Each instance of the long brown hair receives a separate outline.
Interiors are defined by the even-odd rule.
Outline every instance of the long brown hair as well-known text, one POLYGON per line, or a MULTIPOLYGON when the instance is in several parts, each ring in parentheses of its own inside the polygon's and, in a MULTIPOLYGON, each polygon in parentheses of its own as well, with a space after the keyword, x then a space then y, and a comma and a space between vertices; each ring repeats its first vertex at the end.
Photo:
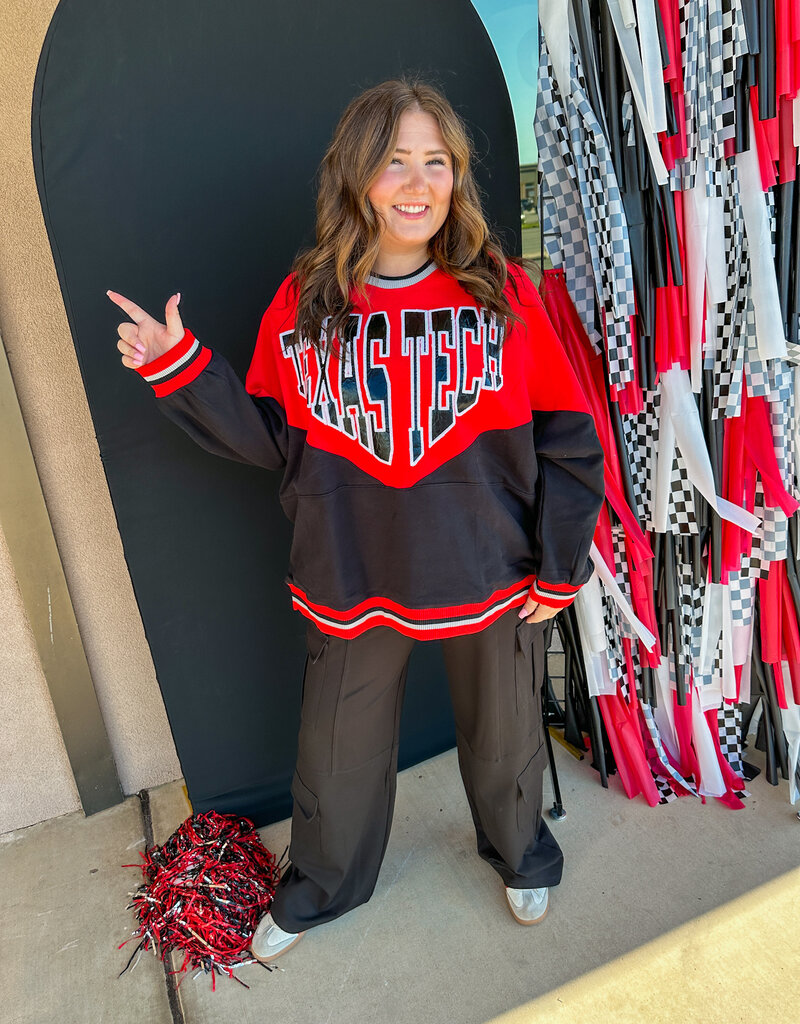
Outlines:
POLYGON ((503 291, 507 280, 507 259, 487 225, 472 170, 473 148, 465 124, 439 90, 420 80, 402 78, 381 83, 356 96, 344 111, 320 167, 316 217, 316 246, 297 256, 292 270, 299 293, 295 333, 295 342, 305 338, 320 347, 324 320, 330 318, 325 331, 327 338, 341 337, 353 307, 352 294, 361 292, 380 250, 381 222, 368 198, 368 190, 394 154, 401 115, 408 110, 420 110, 433 116, 453 157, 453 188, 450 209, 444 224, 429 243, 429 254, 440 268, 458 281, 477 303, 496 315, 503 328, 517 319, 503 291))

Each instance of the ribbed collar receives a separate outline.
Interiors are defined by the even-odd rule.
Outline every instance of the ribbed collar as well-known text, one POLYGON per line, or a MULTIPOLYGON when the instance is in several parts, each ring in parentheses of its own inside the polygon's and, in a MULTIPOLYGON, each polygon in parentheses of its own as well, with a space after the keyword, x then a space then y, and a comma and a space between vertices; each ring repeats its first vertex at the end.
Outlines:
POLYGON ((409 274, 395 277, 377 274, 372 274, 368 276, 366 283, 375 287, 390 289, 398 289, 413 285, 425 279, 436 270, 436 264, 430 258, 422 267, 409 274))

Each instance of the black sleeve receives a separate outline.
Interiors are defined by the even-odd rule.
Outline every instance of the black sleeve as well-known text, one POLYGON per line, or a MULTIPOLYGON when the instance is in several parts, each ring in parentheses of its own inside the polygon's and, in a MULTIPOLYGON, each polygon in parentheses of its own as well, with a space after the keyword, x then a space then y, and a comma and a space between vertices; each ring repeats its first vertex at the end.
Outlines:
POLYGON ((589 553, 604 496, 604 457, 591 414, 577 411, 536 411, 533 415, 534 442, 538 464, 536 495, 536 520, 533 548, 537 566, 536 578, 532 590, 543 603, 559 607, 569 604, 579 589, 591 577, 592 569, 589 553))
POLYGON ((288 449, 288 431, 285 411, 275 398, 251 396, 226 359, 219 354, 199 345, 187 330, 187 337, 166 356, 138 371, 153 387, 160 410, 201 446, 210 452, 233 460, 270 469, 279 469, 286 465, 288 449))

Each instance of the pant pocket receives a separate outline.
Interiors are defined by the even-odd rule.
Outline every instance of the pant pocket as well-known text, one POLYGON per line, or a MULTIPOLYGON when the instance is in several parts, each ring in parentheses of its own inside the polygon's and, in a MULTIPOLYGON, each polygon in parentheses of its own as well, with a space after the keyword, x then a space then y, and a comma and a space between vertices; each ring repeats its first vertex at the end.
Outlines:
POLYGON ((320 631, 316 624, 309 622, 307 630, 307 654, 304 671, 301 694, 301 718, 313 726, 317 722, 321 695, 325 677, 327 654, 330 637, 320 631))
POLYGON ((320 824, 319 801, 317 796, 304 782, 295 770, 290 789, 294 803, 293 809, 291 845, 294 850, 299 849, 297 858, 292 853, 292 859, 302 863, 302 857, 299 850, 318 852, 320 847, 320 824))
POLYGON ((543 775, 547 759, 547 749, 546 744, 542 743, 517 778, 517 825, 521 834, 531 830, 535 834, 542 811, 542 799, 543 775))
POLYGON ((515 674, 515 708, 518 719, 518 735, 526 737, 531 735, 535 729, 538 719, 535 703, 535 668, 534 646, 539 624, 522 621, 516 627, 515 674))

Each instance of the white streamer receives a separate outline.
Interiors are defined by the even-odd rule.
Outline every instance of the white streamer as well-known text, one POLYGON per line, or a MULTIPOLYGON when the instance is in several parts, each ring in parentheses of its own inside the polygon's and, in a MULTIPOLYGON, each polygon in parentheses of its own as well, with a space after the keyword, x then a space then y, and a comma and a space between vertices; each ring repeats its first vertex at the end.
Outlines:
POLYGON ((701 778, 697 790, 703 795, 720 797, 725 794, 726 788, 708 722, 702 711, 700 695, 696 686, 691 703, 692 727, 692 740, 699 766, 701 778))
POLYGON ((793 99, 793 145, 796 147, 800 146, 800 94, 793 99))
POLYGON ((654 717, 663 743, 670 756, 676 761, 680 760, 680 746, 674 719, 673 694, 670 684, 668 659, 663 657, 654 672, 658 694, 657 706, 653 708, 654 717))
POLYGON ((662 62, 654 0, 637 0, 638 32, 643 73, 645 101, 653 130, 658 133, 667 131, 667 119, 662 62))
POLYGON ((781 708, 781 715, 784 734, 786 738, 788 747, 788 766, 790 797, 790 802, 793 804, 797 802, 799 796, 797 783, 796 772, 800 758, 800 707, 794 703, 790 676, 788 666, 783 669, 784 685, 788 705, 787 709, 781 708))
MULTIPOLYGON (((686 278, 688 298, 689 328, 692 390, 697 394, 701 391, 702 384, 704 299, 706 290, 708 231, 709 213, 705 185, 684 191, 686 278)), ((706 344, 713 342, 714 334, 706 330, 706 344)), ((710 295, 707 307, 709 314, 714 310, 710 295)))
POLYGON ((700 674, 704 676, 711 674, 714 657, 722 630, 723 604, 722 592, 725 588, 720 584, 708 582, 705 591, 701 630, 700 674))
POLYGON ((654 531, 661 533, 667 532, 669 502, 671 487, 672 468, 675 454, 675 433, 671 417, 664 398, 662 384, 658 385, 662 396, 659 412, 659 434, 656 449, 656 465, 652 516, 654 531))
POLYGON ((570 77, 569 12, 568 0, 539 0, 539 19, 552 63, 554 75, 564 102, 572 95, 572 85, 570 77))
POLYGON ((635 614, 627 599, 616 582, 615 578, 599 550, 593 542, 590 551, 590 557, 597 573, 623 614, 647 649, 652 651, 655 646, 657 640, 653 635, 635 614))
POLYGON ((644 73, 634 27, 626 25, 622 10, 622 0, 606 0, 618 40, 623 61, 629 78, 631 91, 638 111, 643 134, 649 153, 655 178, 661 186, 668 182, 668 172, 662 157, 659 144, 648 111, 645 98, 644 73))
POLYGON ((722 696, 729 700, 736 700, 736 681, 734 664, 735 664, 733 644, 733 627, 730 586, 723 586, 722 624, 722 696))
POLYGON ((580 589, 573 603, 576 613, 588 689, 591 696, 612 695, 616 693, 616 685, 609 675, 607 653, 607 641, 604 624, 600 583, 597 573, 593 573, 589 581, 580 589))
MULTIPOLYGON (((670 422, 674 431, 674 437, 685 461, 689 479, 720 517, 751 533, 758 527, 759 521, 757 517, 716 494, 712 469, 702 430, 698 409, 691 391, 687 372, 674 365, 670 370, 661 373, 660 382, 662 400, 661 431, 670 422)), ((660 435, 659 440, 657 475, 657 488, 661 477, 671 472, 671 466, 662 468, 662 448, 660 435)), ((665 457, 672 453, 665 451, 665 457)))
POLYGON ((756 147, 752 110, 750 116, 751 148, 735 156, 739 177, 741 202, 751 262, 751 292, 755 314, 757 343, 760 358, 764 360, 777 357, 786 358, 787 352, 772 246, 771 232, 756 147))
POLYGON ((620 0, 620 8, 623 20, 626 27, 632 28, 636 26, 636 18, 632 0, 620 0))

